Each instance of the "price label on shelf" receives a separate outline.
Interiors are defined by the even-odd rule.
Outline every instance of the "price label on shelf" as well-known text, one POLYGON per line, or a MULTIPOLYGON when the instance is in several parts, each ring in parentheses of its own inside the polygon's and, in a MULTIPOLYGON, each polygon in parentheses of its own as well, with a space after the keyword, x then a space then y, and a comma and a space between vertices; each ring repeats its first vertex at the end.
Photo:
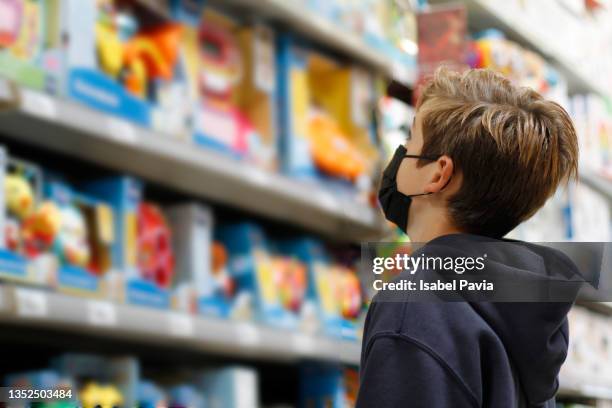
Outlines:
POLYGON ((311 336, 306 334, 300 333, 294 333, 292 336, 292 346, 295 351, 299 354, 307 355, 312 354, 316 350, 315 339, 311 336))
POLYGON ((15 293, 16 301, 17 315, 24 317, 44 317, 48 315, 48 305, 46 293, 38 290, 22 288, 17 288, 15 293))
POLYGON ((340 211, 339 201, 334 197, 334 195, 330 193, 325 191, 320 191, 316 196, 321 206, 325 209, 330 212, 335 212, 340 211))
POLYGON ((49 119, 56 119, 58 115, 56 103, 53 98, 47 95, 40 93, 28 91, 25 91, 23 95, 23 105, 25 108, 27 110, 45 117, 49 119))
POLYGON ((114 304, 110 302, 104 301, 97 301, 93 300, 88 302, 87 307, 87 319, 88 323, 97 326, 115 326, 117 323, 117 317, 116 308, 114 304))
POLYGON ((192 317, 186 314, 180 313, 170 313, 169 318, 169 330, 171 335, 179 337, 192 337, 194 334, 194 322, 192 317))
POLYGON ((261 341, 261 336, 259 328, 255 324, 246 322, 237 323, 235 331, 236 331, 236 339, 240 345, 252 347, 259 345, 261 341))
POLYGON ((107 128, 108 134, 111 138, 124 143, 131 144, 136 144, 138 141, 138 137, 137 132, 134 126, 126 121, 115 118, 107 118, 107 128))

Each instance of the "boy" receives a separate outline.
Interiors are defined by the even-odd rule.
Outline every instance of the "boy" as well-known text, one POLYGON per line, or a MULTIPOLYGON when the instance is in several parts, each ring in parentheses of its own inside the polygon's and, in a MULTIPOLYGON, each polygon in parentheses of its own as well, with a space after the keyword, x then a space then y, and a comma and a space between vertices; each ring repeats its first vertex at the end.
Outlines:
MULTIPOLYGON (((500 75, 490 70, 472 70, 460 74, 441 68, 422 89, 410 136, 404 146, 400 146, 384 173, 379 196, 385 216, 408 234, 413 242, 442 244, 449 248, 477 246, 484 240, 504 243, 499 251, 489 254, 487 262, 492 273, 511 271, 546 277, 558 272, 559 264, 569 269, 576 268, 558 252, 544 247, 500 240, 503 236, 536 212, 556 190, 561 183, 577 177, 578 150, 576 132, 566 111, 558 104, 545 100, 532 89, 516 87, 500 75)), ((366 321, 362 351, 358 407, 496 407, 553 407, 558 384, 557 375, 567 353, 568 331, 566 315, 572 303, 412 302, 382 301, 379 293, 372 304, 366 321)))

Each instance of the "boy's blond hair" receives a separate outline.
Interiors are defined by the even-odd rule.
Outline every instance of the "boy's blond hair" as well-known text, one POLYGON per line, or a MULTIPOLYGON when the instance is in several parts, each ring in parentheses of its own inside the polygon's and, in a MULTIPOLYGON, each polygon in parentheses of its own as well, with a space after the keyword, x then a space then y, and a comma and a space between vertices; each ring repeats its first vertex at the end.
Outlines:
POLYGON ((458 73, 440 67, 421 90, 416 110, 421 114, 424 144, 421 154, 431 156, 446 154, 452 158, 456 169, 462 173, 463 182, 458 192, 449 199, 449 215, 458 228, 472 233, 500 238, 535 213, 553 195, 560 184, 578 176, 578 146, 576 132, 568 113, 558 104, 547 100, 530 88, 515 86, 500 74, 488 69, 476 69, 458 73))

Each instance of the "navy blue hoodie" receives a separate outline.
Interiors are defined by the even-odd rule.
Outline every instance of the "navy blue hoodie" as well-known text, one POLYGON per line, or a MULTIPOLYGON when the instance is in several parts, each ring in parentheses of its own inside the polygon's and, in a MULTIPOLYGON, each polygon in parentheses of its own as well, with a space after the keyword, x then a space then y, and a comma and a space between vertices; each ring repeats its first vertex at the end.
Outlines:
MULTIPOLYGON (((375 407, 472 408, 484 407, 505 408, 530 407, 555 407, 554 396, 558 388, 558 373, 567 353, 568 343, 568 326, 566 316, 573 302, 510 303, 476 302, 386 302, 378 301, 376 296, 370 308, 365 325, 360 370, 360 386, 357 408, 375 407)), ((488 254, 498 265, 543 276, 555 275, 560 265, 575 268, 560 252, 550 248, 528 244, 507 242, 495 253, 488 254)), ((458 246, 480 242, 482 237, 465 234, 454 234, 432 240, 458 246)))

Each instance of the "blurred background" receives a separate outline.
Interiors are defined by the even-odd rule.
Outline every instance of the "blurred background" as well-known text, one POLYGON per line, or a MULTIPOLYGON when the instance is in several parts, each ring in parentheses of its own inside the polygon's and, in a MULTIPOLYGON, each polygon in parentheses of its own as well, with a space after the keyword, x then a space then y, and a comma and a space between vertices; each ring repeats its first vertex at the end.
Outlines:
MULTIPOLYGON (((381 241, 403 244, 408 240, 383 219, 375 197, 381 170, 411 124, 418 84, 442 62, 456 69, 488 66, 562 104, 572 116, 578 131, 581 154, 579 182, 559 191, 541 211, 509 236, 530 241, 609 241, 612 181, 612 2, 608 0, 468 0, 453 2, 417 0, 0 0, 0 176, 5 187, 0 190, 0 379, 4 386, 53 390, 56 401, 35 406, 132 407, 352 407, 356 399, 362 326, 372 293, 366 276, 359 272, 360 242, 381 241)), ((570 312, 571 352, 560 376, 559 407, 612 407, 612 306, 606 303, 581 303, 570 312)))

